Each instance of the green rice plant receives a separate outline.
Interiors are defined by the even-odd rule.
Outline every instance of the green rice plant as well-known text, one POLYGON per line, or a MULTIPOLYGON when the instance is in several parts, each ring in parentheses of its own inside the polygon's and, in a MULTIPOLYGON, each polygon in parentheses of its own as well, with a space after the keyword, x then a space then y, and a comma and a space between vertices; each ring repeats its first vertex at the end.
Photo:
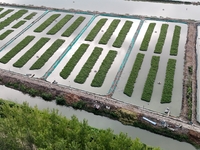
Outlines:
POLYGON ((101 19, 100 19, 90 32, 86 38, 85 41, 93 41, 96 36, 101 29, 104 25, 108 19, 104 18, 103 18, 101 19))
POLYGON ((105 79, 106 75, 110 68, 117 54, 117 51, 111 50, 110 50, 105 58, 102 63, 99 70, 98 71, 95 76, 91 84, 92 87, 101 87, 105 79))
POLYGON ((6 64, 8 62, 18 53, 32 41, 35 37, 36 36, 28 36, 25 38, 12 49, 5 55, 0 59, 0 62, 6 64))
POLYGON ((72 15, 67 15, 61 19, 54 27, 47 32, 48 35, 53 35, 57 33, 69 20, 74 16, 72 15))
POLYGON ((161 103, 170 103, 171 101, 172 93, 173 89, 174 77, 176 66, 176 60, 174 59, 169 59, 167 65, 165 77, 165 81, 163 90, 162 92, 161 103))
POLYGON ((8 30, 6 31, 2 34, 0 36, 0 40, 1 40, 5 39, 8 35, 14 31, 15 30, 8 30))
POLYGON ((115 47, 120 48, 122 45, 126 37, 126 36, 128 33, 133 23, 132 21, 126 21, 119 33, 118 37, 117 37, 112 46, 115 47))
POLYGON ((179 43, 181 28, 181 27, 176 25, 175 28, 173 35, 171 47, 170 51, 170 55, 177 56, 179 43))
POLYGON ((58 18, 61 14, 54 14, 51 16, 38 27, 33 31, 35 32, 41 32, 47 28, 50 24, 58 18))
POLYGON ((99 42, 99 44, 104 44, 105 46, 108 42, 113 33, 117 27, 120 21, 119 19, 114 19, 116 20, 113 20, 109 27, 102 37, 99 42))
POLYGON ((24 18, 25 20, 29 20, 33 18, 37 13, 35 12, 33 12, 24 18))
POLYGON ((12 65, 15 67, 16 67, 20 68, 24 66, 37 52, 51 39, 49 38, 43 38, 45 37, 42 38, 37 42, 22 56, 12 65))
POLYGON ((10 13, 15 9, 9 9, 4 12, 0 14, 0 18, 2 18, 6 16, 6 15, 10 13))
POLYGON ((130 74, 128 80, 124 89, 124 94, 125 94, 130 97, 131 97, 134 89, 134 85, 138 76, 138 74, 141 68, 142 63, 144 58, 144 54, 138 53, 133 66, 130 74))
POLYGON ((162 24, 160 34, 155 48, 154 53, 156 53, 161 54, 162 52, 163 46, 165 41, 168 28, 169 25, 167 24, 162 24))
POLYGON ((96 62, 101 54, 103 49, 98 47, 95 47, 94 50, 90 56, 87 61, 84 65, 79 73, 76 77, 74 81, 78 83, 83 84, 86 80, 88 78, 89 74, 91 71, 96 62))
POLYGON ((15 20, 19 19, 20 18, 26 13, 29 11, 27 10, 20 10, 18 11, 14 14, 4 20, 5 21, 0 22, 0 30, 1 30, 5 27, 9 25, 11 24, 9 23, 11 23, 15 20))
POLYGON ((30 70, 33 70, 42 68, 44 65, 49 59, 58 49, 65 41, 66 40, 58 39, 42 54, 42 55, 30 68, 30 70))
POLYGON ((156 24, 157 23, 150 23, 144 37, 140 47, 141 52, 142 51, 147 51, 151 37, 156 24))
POLYGON ((0 8, 0 13, 3 9, 5 8, 0 8))
POLYGON ((20 27, 21 26, 26 23, 26 21, 22 21, 24 20, 20 21, 11 28, 15 28, 15 29, 20 27))
POLYGON ((81 16, 77 18, 71 26, 67 29, 65 31, 62 35, 62 36, 67 37, 71 36, 71 35, 80 25, 85 19, 85 17, 81 16))
POLYGON ((145 101, 150 102, 153 90, 155 80, 158 69, 160 57, 158 56, 153 56, 151 62, 151 67, 149 71, 148 76, 146 80, 142 95, 141 99, 145 101))
POLYGON ((65 66, 60 73, 60 75, 63 79, 67 79, 68 77, 69 76, 76 65, 86 51, 89 46, 89 44, 82 44, 73 55, 66 65, 65 66))

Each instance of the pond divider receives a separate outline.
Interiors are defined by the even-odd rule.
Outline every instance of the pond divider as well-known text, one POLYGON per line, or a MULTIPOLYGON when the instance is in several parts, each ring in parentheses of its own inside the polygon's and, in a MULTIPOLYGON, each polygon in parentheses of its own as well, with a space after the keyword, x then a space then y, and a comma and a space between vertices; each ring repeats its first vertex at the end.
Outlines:
POLYGON ((25 32, 37 22, 46 15, 49 11, 50 10, 46 10, 43 14, 36 19, 30 24, 21 31, 15 36, 12 38, 6 43, 1 47, 0 48, 0 52, 3 50, 15 40, 21 35, 25 32))
POLYGON ((94 20, 98 15, 93 15, 92 17, 82 30, 80 32, 73 40, 65 50, 53 64, 50 68, 42 77, 42 79, 45 79, 46 81, 47 78, 53 71, 65 56, 71 49, 73 46, 82 35, 94 20))

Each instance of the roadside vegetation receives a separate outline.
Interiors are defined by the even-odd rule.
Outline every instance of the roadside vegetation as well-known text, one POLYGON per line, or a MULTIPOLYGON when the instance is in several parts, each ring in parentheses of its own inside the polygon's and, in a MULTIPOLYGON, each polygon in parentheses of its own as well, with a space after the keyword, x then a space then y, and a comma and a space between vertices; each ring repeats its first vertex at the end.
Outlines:
POLYGON ((22 56, 12 65, 15 67, 16 67, 20 68, 24 66, 37 52, 51 39, 49 38, 43 38, 45 37, 42 38, 34 45, 22 56))
POLYGON ((111 50, 110 50, 105 58, 102 63, 98 71, 94 77, 94 78, 91 84, 92 87, 101 87, 109 70, 114 60, 117 55, 117 51, 111 50))
POLYGON ((126 21, 119 33, 117 37, 112 46, 115 47, 120 48, 122 45, 131 27, 133 23, 132 21, 126 21))
POLYGON ((170 103, 171 101, 172 93, 173 89, 174 77, 176 66, 176 60, 174 59, 169 59, 168 62, 166 71, 165 80, 164 86, 161 99, 161 103, 170 103))
POLYGON ((68 77, 69 76, 76 65, 86 51, 89 46, 89 44, 82 44, 73 55, 66 65, 65 66, 60 73, 60 75, 63 79, 67 79, 68 77))
POLYGON ((8 30, 6 31, 2 34, 0 36, 0 40, 1 40, 5 39, 8 35, 14 31, 15 30, 8 30))
POLYGON ((93 67, 101 54, 103 50, 102 48, 96 47, 95 47, 92 53, 84 65, 79 73, 76 77, 74 81, 78 83, 83 84, 85 82, 89 75, 93 67))
POLYGON ((37 13, 35 12, 33 12, 24 18, 25 20, 29 20, 33 18, 37 13))
POLYGON ((97 35, 108 19, 105 18, 101 18, 103 19, 100 19, 90 32, 86 38, 85 41, 93 41, 94 39, 97 35))
POLYGON ((117 27, 120 22, 120 20, 118 19, 114 19, 107 30, 102 37, 99 42, 99 44, 103 44, 106 45, 111 37, 113 33, 117 27))
POLYGON ((74 16, 72 15, 67 15, 61 19, 54 27, 47 32, 48 35, 53 35, 57 33, 69 20, 74 16))
POLYGON ((24 20, 20 21, 11 28, 13 28, 17 29, 18 28, 24 24, 26 23, 26 21, 22 21, 24 20))
POLYGON ((81 24, 85 19, 85 17, 81 16, 77 18, 72 25, 68 28, 67 27, 67 31, 66 29, 65 31, 62 35, 62 36, 67 37, 71 36, 71 35, 81 24))
POLYGON ((151 37, 156 24, 157 23, 150 23, 144 37, 141 45, 140 48, 141 51, 147 51, 151 37))
POLYGON ((138 53, 133 66, 130 74, 128 80, 124 89, 124 94, 125 94, 130 97, 131 97, 134 89, 134 85, 138 76, 138 74, 141 68, 142 63, 144 58, 144 54, 138 53))
POLYGON ((4 17, 8 14, 12 12, 13 11, 15 10, 13 9, 9 9, 4 12, 0 14, 0 19, 4 17))
POLYGON ((191 78, 193 71, 193 67, 192 66, 188 66, 188 72, 189 74, 186 89, 187 87, 186 99, 187 97, 188 110, 187 114, 188 116, 188 120, 192 121, 192 82, 191 78))
POLYGON ((66 40, 58 39, 42 54, 42 55, 30 68, 30 70, 33 70, 42 68, 45 64, 59 48, 65 41, 66 40))
POLYGON ((24 48, 36 37, 34 36, 28 36, 25 38, 12 49, 0 59, 0 62, 5 64, 9 62, 12 58, 24 48))
POLYGON ((50 24, 58 18, 61 14, 54 14, 51 16, 38 27, 33 31, 35 32, 41 32, 47 28, 50 24))
POLYGON ((168 27, 170 25, 166 24, 162 24, 160 34, 155 48, 154 53, 156 53, 161 54, 162 52, 163 46, 166 38, 168 27))
POLYGON ((181 28, 181 27, 176 25, 175 28, 173 35, 171 47, 170 51, 170 55, 177 56, 179 43, 181 28))

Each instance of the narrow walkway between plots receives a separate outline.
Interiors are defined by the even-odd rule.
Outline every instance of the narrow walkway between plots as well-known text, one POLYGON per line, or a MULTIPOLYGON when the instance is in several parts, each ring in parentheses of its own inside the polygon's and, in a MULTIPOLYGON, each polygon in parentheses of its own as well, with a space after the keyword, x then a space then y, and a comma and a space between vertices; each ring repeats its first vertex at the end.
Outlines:
POLYGON ((61 61, 64 57, 71 49, 73 46, 82 35, 94 20, 98 15, 93 15, 92 17, 82 30, 80 32, 74 39, 70 44, 65 50, 54 63, 50 68, 42 77, 42 79, 45 79, 46 81, 47 78, 53 71, 61 61))
POLYGON ((112 96, 115 90, 118 83, 120 77, 125 66, 129 56, 132 50, 134 45, 139 33, 144 22, 144 20, 141 20, 139 25, 138 26, 138 27, 133 37, 130 45, 126 54, 120 67, 114 80, 110 89, 109 90, 108 95, 111 96, 112 96))
POLYGON ((15 40, 26 31, 31 27, 42 18, 50 11, 48 10, 46 11, 40 16, 36 19, 30 24, 21 31, 15 36, 6 43, 0 48, 0 52, 3 50, 15 40))

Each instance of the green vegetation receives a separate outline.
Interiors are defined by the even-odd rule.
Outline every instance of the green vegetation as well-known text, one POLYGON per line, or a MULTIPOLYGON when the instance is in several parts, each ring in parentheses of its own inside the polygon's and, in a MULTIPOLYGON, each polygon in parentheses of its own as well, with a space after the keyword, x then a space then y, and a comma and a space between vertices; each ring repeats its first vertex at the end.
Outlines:
POLYGON ((158 54, 162 53, 163 46, 165 41, 168 28, 169 25, 167 24, 162 24, 160 34, 155 48, 154 53, 158 53, 158 54))
POLYGON ((0 22, 0 30, 1 30, 5 27, 9 25, 11 24, 9 23, 11 23, 15 20, 19 19, 20 18, 26 13, 29 11, 27 10, 20 10, 18 11, 14 14, 4 20, 5 21, 0 22))
POLYGON ((188 81, 187 88, 187 92, 186 96, 188 105, 188 110, 187 115, 188 113, 188 118, 191 122, 192 118, 192 82, 190 81, 188 81))
POLYGON ((3 9, 5 8, 0 8, 0 13, 3 9))
POLYGON ((173 90, 174 76, 176 65, 176 60, 174 59, 169 59, 168 62, 166 71, 165 80, 164 86, 162 94, 161 103, 170 103, 171 101, 172 92, 173 90))
POLYGON ((102 37, 99 42, 99 44, 104 44, 105 46, 108 42, 113 33, 117 27, 120 21, 119 19, 114 19, 116 20, 113 20, 109 27, 102 37))
POLYGON ((35 12, 33 12, 24 18, 25 20, 29 20, 33 18, 37 13, 35 12))
POLYGON ((91 86, 96 87, 101 87, 105 79, 106 75, 110 68, 117 54, 117 51, 111 50, 110 50, 105 58, 102 63, 99 70, 96 74, 91 84, 91 86))
POLYGON ((94 50, 90 56, 87 61, 84 65, 79 73, 76 77, 74 81, 78 83, 79 83, 83 84, 86 80, 88 78, 89 74, 91 71, 96 62, 101 54, 103 49, 98 47, 95 47, 94 50))
POLYGON ((100 19, 90 32, 86 38, 85 40, 88 41, 93 41, 96 36, 101 29, 104 25, 108 19, 104 18, 100 19))
POLYGON ((41 32, 45 29, 54 21, 61 15, 59 14, 54 14, 51 16, 38 27, 33 31, 35 32, 41 32))
POLYGON ((67 29, 65 31, 62 35, 62 36, 67 37, 71 36, 71 35, 80 25, 85 19, 85 17, 81 16, 77 18, 71 26, 67 29))
POLYGON ((143 40, 140 48, 141 51, 147 51, 151 37, 156 24, 157 23, 150 23, 146 32, 143 40))
POLYGON ((138 53, 133 66, 127 82, 124 90, 124 94, 125 94, 130 97, 131 97, 134 89, 134 85, 138 76, 139 71, 141 67, 144 57, 144 54, 138 53))
POLYGON ((0 40, 1 40, 5 39, 8 35, 14 31, 15 30, 8 30, 6 31, 2 34, 0 36, 0 40))
POLYGON ((58 39, 42 54, 42 56, 31 66, 30 70, 39 69, 43 67, 44 65, 49 59, 58 49, 65 41, 66 40, 58 39))
POLYGON ((126 21, 124 25, 120 31, 118 36, 115 41, 114 40, 113 47, 115 47, 120 48, 122 45, 126 37, 126 36, 128 33, 133 23, 132 21, 126 21))
POLYGON ((67 79, 68 77, 69 76, 76 65, 86 51, 89 46, 89 44, 82 44, 73 55, 66 65, 65 66, 60 73, 60 75, 63 79, 67 79))
POLYGON ((12 12, 13 10, 14 9, 9 9, 4 12, 0 14, 0 19, 4 17, 8 14, 12 12))
POLYGON ((67 15, 61 19, 54 27, 47 32, 48 35, 53 35, 57 33, 69 20, 74 16, 72 15, 67 15))
POLYGON ((15 29, 20 27, 21 26, 26 23, 26 21, 22 21, 24 20, 20 21, 11 28, 15 28, 15 29))
POLYGON ((177 56, 179 43, 181 28, 181 27, 176 25, 175 28, 173 35, 171 47, 170 51, 170 55, 177 56))
POLYGON ((21 68, 22 67, 38 52, 50 39, 51 38, 43 38, 45 37, 42 38, 34 45, 22 56, 19 58, 20 59, 16 61, 13 65, 15 67, 21 68))
POLYGON ((5 64, 9 62, 7 61, 9 61, 18 53, 32 41, 35 37, 36 36, 28 36, 25 38, 12 49, 5 55, 0 59, 0 62, 5 64))
POLYGON ((146 80, 142 95, 141 99, 145 101, 150 102, 153 90, 155 80, 158 69, 160 57, 158 56, 153 56, 151 62, 151 67, 149 71, 148 76, 146 80))

